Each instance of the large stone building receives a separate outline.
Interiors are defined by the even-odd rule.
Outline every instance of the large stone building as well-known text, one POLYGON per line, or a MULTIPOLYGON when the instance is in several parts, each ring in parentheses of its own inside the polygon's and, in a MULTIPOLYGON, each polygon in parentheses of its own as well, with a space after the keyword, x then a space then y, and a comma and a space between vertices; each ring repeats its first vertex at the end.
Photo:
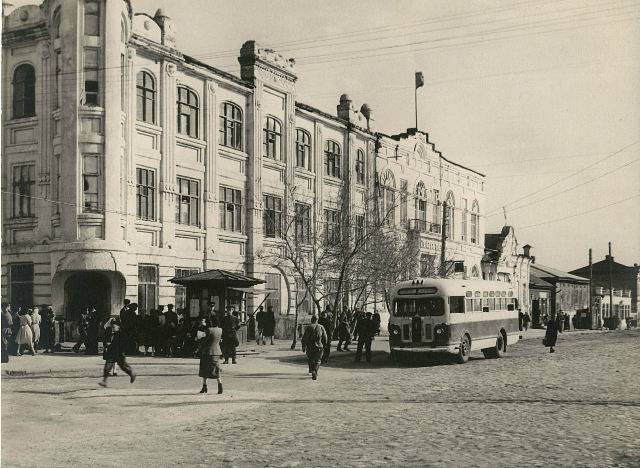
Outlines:
POLYGON ((372 111, 365 103, 358 109, 346 94, 341 97, 334 116, 302 103, 297 95, 295 62, 249 40, 239 50, 240 76, 234 76, 192 58, 176 48, 176 30, 171 19, 159 9, 154 16, 134 12, 128 0, 46 0, 40 5, 25 6, 4 14, 2 54, 3 100, 2 179, 3 201, 2 296, 17 305, 50 304, 72 324, 82 306, 94 302, 102 313, 116 313, 125 297, 146 309, 168 303, 184 306, 184 290, 168 282, 170 278, 212 268, 232 270, 265 279, 267 287, 277 290, 268 300, 283 317, 293 312, 292 296, 297 280, 289 272, 260 260, 259 251, 279 246, 278 233, 265 221, 295 212, 305 230, 314 225, 313 220, 331 217, 338 192, 346 187, 354 210, 367 214, 360 201, 366 189, 378 184, 390 197, 407 192, 395 209, 394 222, 400 229, 408 229, 419 238, 420 253, 415 262, 437 262, 440 254, 440 226, 442 201, 447 201, 452 221, 444 257, 460 266, 458 276, 479 277, 484 235, 485 176, 445 158, 423 132, 413 129, 394 136, 375 131, 372 111), (297 188, 287 193, 285 186, 297 188))

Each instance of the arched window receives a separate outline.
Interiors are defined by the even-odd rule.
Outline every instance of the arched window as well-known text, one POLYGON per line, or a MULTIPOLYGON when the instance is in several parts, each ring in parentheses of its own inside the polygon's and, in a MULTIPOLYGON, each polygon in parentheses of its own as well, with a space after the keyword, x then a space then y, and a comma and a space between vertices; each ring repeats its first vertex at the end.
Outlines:
POLYGON ((416 225, 421 232, 428 232, 429 230, 427 224, 427 199, 426 194, 427 194, 425 186, 423 182, 419 181, 416 186, 415 193, 416 225))
POLYGON ((242 113, 240 107, 230 102, 223 102, 221 105, 220 117, 219 144, 242 151, 242 113))
POLYGON ((35 72, 33 66, 26 64, 16 67, 13 78, 13 118, 15 119, 35 116, 35 72))
POLYGON ((305 130, 298 128, 296 131, 296 166, 310 170, 311 170, 311 137, 309 133, 305 130))
POLYGON ((198 138, 198 133, 199 111, 197 95, 191 90, 185 87, 178 87, 178 98, 177 102, 178 108, 178 133, 186 135, 193 138, 198 138))
POLYGON ((137 76, 137 119, 144 122, 155 124, 157 119, 155 117, 156 113, 156 97, 155 82, 153 76, 149 73, 145 71, 140 71, 137 76))
POLYGON ((379 190, 380 194, 379 200, 380 214, 380 221, 388 225, 395 225, 395 186, 396 188, 395 178, 391 170, 387 170, 380 178, 380 186, 379 190))
POLYGON ((476 199, 472 204, 471 217, 471 231, 470 235, 472 243, 479 243, 479 205, 476 199))
POLYGON ((264 128, 263 129, 263 155, 267 158, 277 160, 281 160, 281 139, 282 137, 281 124, 277 119, 272 116, 267 116, 264 128))
POLYGON ((445 234, 449 239, 453 239, 455 232, 455 200, 452 192, 448 192, 446 199, 445 224, 445 234))
POLYGON ((364 185, 365 181, 365 155, 362 149, 357 149, 355 169, 356 175, 356 183, 364 185))
POLYGON ((341 165, 341 149, 340 145, 336 142, 331 140, 327 140, 325 144, 325 157, 324 161, 325 171, 325 175, 336 178, 341 178, 341 173, 340 169, 341 165))
POLYGON ((51 27, 51 33, 54 40, 60 38, 60 28, 61 20, 60 7, 58 7, 55 11, 52 18, 51 27))

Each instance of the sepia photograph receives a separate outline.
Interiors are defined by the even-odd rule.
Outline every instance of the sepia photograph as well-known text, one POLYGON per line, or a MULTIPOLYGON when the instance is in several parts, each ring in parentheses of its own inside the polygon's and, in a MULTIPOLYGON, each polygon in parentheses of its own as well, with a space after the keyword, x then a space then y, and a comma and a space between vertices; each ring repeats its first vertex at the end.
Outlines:
POLYGON ((640 0, 2 0, 0 178, 1 270, 0 465, 14 467, 640 467, 640 331, 638 324, 640 273, 640 0))

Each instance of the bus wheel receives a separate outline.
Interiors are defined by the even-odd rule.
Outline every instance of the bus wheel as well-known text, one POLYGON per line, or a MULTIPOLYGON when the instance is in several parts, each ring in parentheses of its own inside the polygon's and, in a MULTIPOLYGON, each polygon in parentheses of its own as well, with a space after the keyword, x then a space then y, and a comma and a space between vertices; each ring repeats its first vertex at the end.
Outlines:
POLYGON ((469 356, 471 351, 471 346, 469 336, 465 334, 462 339, 459 347, 458 358, 458 363, 462 364, 467 362, 469 360, 469 356))
POLYGON ((500 333, 496 339, 496 343, 494 347, 482 349, 482 352, 485 358, 491 358, 496 359, 502 357, 506 349, 503 335, 500 333))

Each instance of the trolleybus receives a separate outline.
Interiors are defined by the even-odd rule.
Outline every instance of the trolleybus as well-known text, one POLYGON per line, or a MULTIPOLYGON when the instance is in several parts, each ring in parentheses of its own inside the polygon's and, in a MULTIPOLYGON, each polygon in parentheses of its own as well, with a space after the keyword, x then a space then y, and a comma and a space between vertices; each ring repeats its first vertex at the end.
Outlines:
POLYGON ((419 278, 414 280, 399 283, 390 291, 389 298, 390 317, 389 324, 389 340, 392 359, 399 360, 407 353, 448 353, 456 355, 459 363, 468 362, 470 351, 481 350, 486 358, 500 358, 508 346, 520 340, 519 322, 514 291, 509 283, 496 281, 419 278))

